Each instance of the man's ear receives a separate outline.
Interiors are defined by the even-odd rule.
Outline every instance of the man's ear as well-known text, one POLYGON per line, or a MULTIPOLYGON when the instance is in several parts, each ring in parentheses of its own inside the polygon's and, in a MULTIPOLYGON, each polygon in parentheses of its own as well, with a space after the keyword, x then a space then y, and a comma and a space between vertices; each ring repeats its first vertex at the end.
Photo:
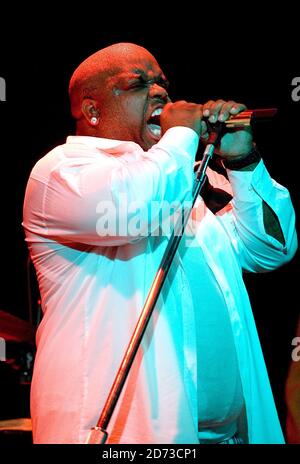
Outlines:
POLYGON ((99 121, 99 117, 100 113, 98 108, 98 104, 96 100, 90 99, 86 98, 88 99, 84 99, 82 103, 81 108, 82 113, 90 125, 94 126, 98 125, 99 121))

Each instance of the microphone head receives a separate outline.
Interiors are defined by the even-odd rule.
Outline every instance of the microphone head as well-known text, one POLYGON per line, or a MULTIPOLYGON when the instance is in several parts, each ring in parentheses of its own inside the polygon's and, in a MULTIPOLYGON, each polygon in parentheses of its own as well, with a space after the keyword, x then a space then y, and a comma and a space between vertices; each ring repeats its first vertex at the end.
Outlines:
POLYGON ((231 116, 228 120, 224 122, 227 128, 234 128, 246 126, 250 126, 251 122, 259 120, 261 121, 270 119, 276 115, 278 111, 277 108, 266 108, 263 109, 246 110, 236 115, 231 116))

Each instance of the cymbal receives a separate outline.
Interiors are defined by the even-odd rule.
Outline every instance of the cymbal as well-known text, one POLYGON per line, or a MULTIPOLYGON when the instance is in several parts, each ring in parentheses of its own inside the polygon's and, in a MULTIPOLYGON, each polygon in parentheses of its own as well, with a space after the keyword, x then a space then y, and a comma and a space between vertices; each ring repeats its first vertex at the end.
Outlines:
POLYGON ((0 310, 0 335, 5 341, 20 342, 25 342, 34 343, 35 332, 34 328, 30 323, 11 314, 0 310))

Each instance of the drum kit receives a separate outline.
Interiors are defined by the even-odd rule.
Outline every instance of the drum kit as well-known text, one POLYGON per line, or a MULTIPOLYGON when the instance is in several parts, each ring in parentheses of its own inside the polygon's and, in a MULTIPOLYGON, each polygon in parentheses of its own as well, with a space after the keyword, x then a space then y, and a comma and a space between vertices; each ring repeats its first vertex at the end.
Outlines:
POLYGON ((9 443, 32 443, 31 423, 29 409, 29 396, 35 350, 35 327, 29 322, 19 318, 7 312, 0 310, 0 371, 1 375, 0 390, 0 444, 9 443))

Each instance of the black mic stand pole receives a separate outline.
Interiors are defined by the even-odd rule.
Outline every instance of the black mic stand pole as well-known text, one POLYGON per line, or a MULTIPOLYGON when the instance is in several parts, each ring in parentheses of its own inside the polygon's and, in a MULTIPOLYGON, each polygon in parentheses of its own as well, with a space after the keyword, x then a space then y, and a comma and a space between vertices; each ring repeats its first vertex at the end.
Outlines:
POLYGON ((152 285, 150 289, 132 336, 126 350, 112 386, 105 403, 96 426, 91 429, 87 439, 86 444, 105 444, 108 434, 106 430, 123 387, 148 324, 163 285, 187 223, 191 212, 196 200, 202 189, 206 176, 206 170, 209 162, 213 155, 215 146, 218 142, 223 127, 222 123, 215 123, 209 137, 203 156, 202 160, 196 173, 193 188, 191 205, 189 206, 188 211, 184 211, 183 219, 181 215, 176 222, 152 285))

